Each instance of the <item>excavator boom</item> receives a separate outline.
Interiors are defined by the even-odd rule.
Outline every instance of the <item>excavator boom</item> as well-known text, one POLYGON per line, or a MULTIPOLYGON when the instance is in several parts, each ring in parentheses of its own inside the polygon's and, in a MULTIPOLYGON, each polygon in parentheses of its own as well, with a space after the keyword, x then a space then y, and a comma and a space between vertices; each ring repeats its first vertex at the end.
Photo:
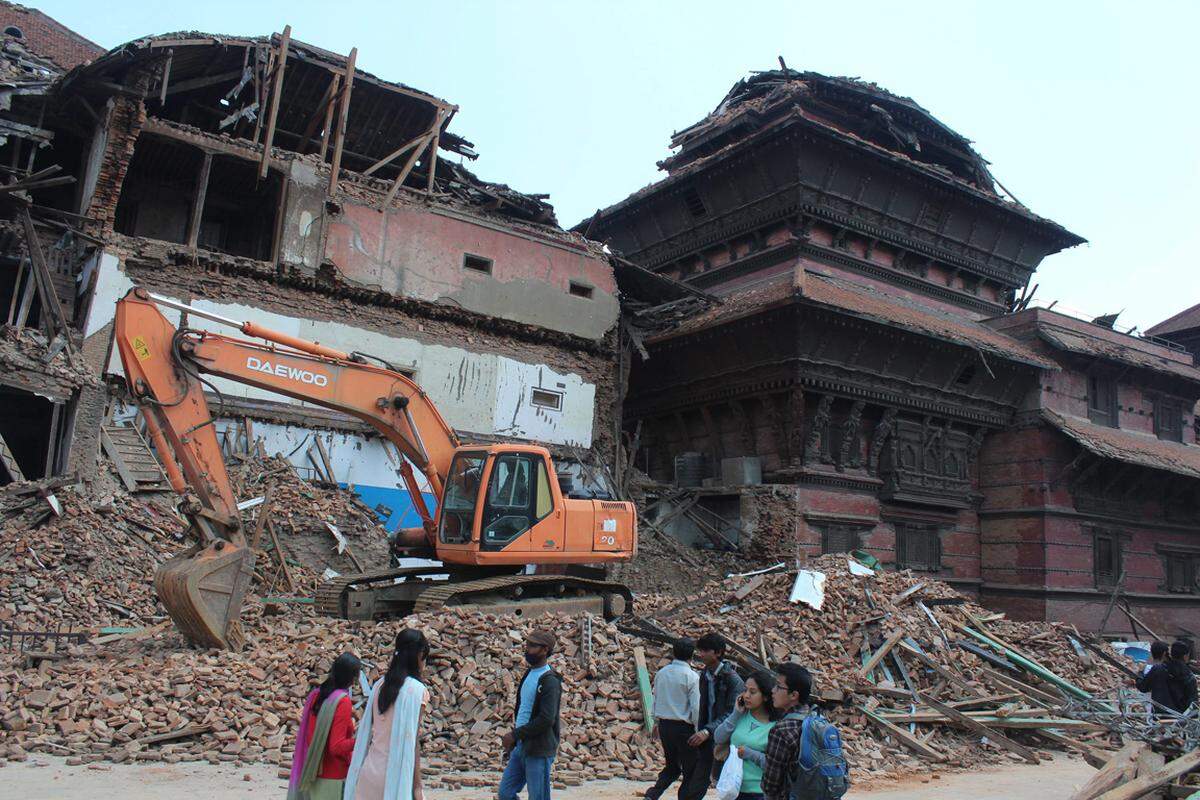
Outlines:
MULTIPOLYGON (((421 388, 401 373, 355 361, 351 355, 245 323, 228 320, 134 289, 117 303, 114 336, 132 394, 141 407, 148 429, 175 491, 188 497, 183 506, 197 532, 200 544, 164 565, 156 575, 156 588, 173 619, 189 639, 206 646, 237 647, 236 619, 253 570, 253 556, 241 531, 239 515, 203 388, 202 372, 335 409, 363 420, 381 432, 425 475, 435 495, 439 496, 459 440, 421 388), (192 315, 201 314, 267 340, 262 344, 189 329, 178 330, 160 311, 159 304, 184 308, 192 315)), ((428 544, 433 547, 433 519, 411 470, 405 472, 406 483, 425 527, 428 544)))

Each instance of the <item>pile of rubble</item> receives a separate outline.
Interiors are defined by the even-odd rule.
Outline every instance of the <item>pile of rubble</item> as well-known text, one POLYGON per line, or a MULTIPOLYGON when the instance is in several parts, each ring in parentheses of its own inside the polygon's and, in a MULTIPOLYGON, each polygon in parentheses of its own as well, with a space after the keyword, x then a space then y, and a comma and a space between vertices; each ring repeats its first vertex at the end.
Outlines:
POLYGON ((5 325, 0 327, 0 368, 13 375, 36 374, 43 376, 44 380, 51 385, 75 388, 98 385, 98 380, 79 352, 66 344, 61 336, 52 344, 40 330, 5 325))
MULTIPOLYGON (((38 657, 0 648, 0 759, 22 759, 30 752, 58 753, 77 761, 194 760, 288 764, 302 699, 340 651, 353 651, 369 662, 372 679, 382 673, 396 632, 409 624, 427 631, 435 648, 427 676, 433 697, 424 743, 432 786, 487 785, 501 766, 499 736, 507 728, 528 620, 452 611, 369 625, 315 617, 308 599, 324 571, 376 567, 388 559, 386 538, 368 509, 344 490, 307 483, 281 458, 234 456, 230 472, 239 498, 264 500, 244 512, 247 535, 258 543, 257 579, 242 616, 248 644, 241 653, 191 650, 169 622, 151 587, 154 568, 183 548, 183 522, 169 505, 174 496, 108 494, 94 501, 67 487, 40 485, 7 487, 0 494, 0 627, 9 631, 71 626, 88 634, 87 644, 62 645, 38 657), (345 541, 341 555, 331 525, 345 541)), ((645 736, 633 650, 645 645, 651 671, 666 662, 670 637, 720 631, 732 642, 731 655, 748 669, 793 659, 812 669, 820 702, 841 729, 858 778, 927 770, 931 764, 968 767, 1011 758, 1038 761, 1045 746, 1068 747, 1100 762, 1103 726, 1063 716, 1062 689, 1084 695, 1128 682, 1105 658, 1081 658, 1081 643, 1112 652, 1063 625, 1010 622, 968 601, 944 584, 908 573, 871 570, 842 554, 809 561, 804 570, 824 576, 820 608, 790 601, 796 570, 714 580, 697 595, 639 594, 636 615, 613 624, 559 616, 535 621, 555 628, 562 644, 553 664, 565 676, 564 739, 555 778, 565 785, 617 775, 649 780, 659 757, 658 745, 645 736)), ((689 577, 692 587, 728 566, 714 555, 689 577)), ((648 561, 681 572, 678 553, 666 546, 648 561)))
MULTIPOLYGON (((245 511, 243 522, 248 531, 259 530, 259 520, 268 521, 288 558, 317 576, 328 570, 344 574, 388 567, 391 555, 390 543, 375 514, 352 493, 328 484, 315 484, 303 480, 289 462, 280 456, 268 457, 234 455, 230 475, 236 495, 244 501, 262 497, 262 503, 245 511)), ((268 549, 272 546, 270 529, 264 524, 258 543, 268 549)))
POLYGON ((73 487, 60 487, 51 492, 32 483, 24 487, 15 484, 5 487, 0 497, 0 526, 5 534, 0 541, 0 629, 23 631, 88 629, 109 626, 144 626, 164 618, 165 613, 154 594, 151 578, 154 568, 184 547, 178 537, 183 524, 164 504, 132 501, 127 495, 112 495, 94 502, 73 487))
POLYGON ((638 610, 645 618, 638 629, 648 634, 692 635, 718 630, 734 644, 731 655, 749 669, 761 664, 797 660, 813 672, 818 695, 840 727, 853 764, 868 776, 922 769, 933 763, 964 766, 1018 756, 1019 749, 996 745, 1005 736, 1024 742, 1025 761, 1038 757, 1036 748, 1050 742, 1061 745, 1074 734, 1068 747, 1090 753, 1096 746, 1082 740, 1104 731, 1101 726, 1062 718, 1064 695, 1054 681, 1055 677, 1084 693, 1101 692, 1128 683, 1128 678, 1103 658, 1079 657, 1071 640, 1082 645, 1083 637, 1069 625, 1010 622, 967 600, 944 583, 922 579, 909 572, 850 571, 851 560, 845 555, 826 555, 807 563, 805 570, 825 575, 820 609, 788 601, 797 577, 795 570, 729 579, 688 600, 665 596, 644 599, 638 610), (1001 649, 1006 647, 1052 675, 1048 680, 1017 668, 1001 649), (980 743, 980 729, 951 716, 958 707, 980 723, 994 728, 987 747, 980 743), (953 707, 951 713, 913 700, 914 689, 924 698, 953 707), (1030 733, 1048 731, 1045 738, 1031 739, 1030 733))
MULTIPOLYGON (((67 754, 76 764, 94 761, 152 761, 271 762, 289 765, 303 698, 340 652, 353 651, 368 662, 372 681, 385 670, 396 633, 407 625, 425 630, 434 648, 425 679, 433 698, 424 724, 423 752, 432 785, 458 786, 494 780, 498 775, 466 776, 459 773, 502 768, 500 735, 509 728, 516 681, 521 673, 524 635, 532 624, 512 617, 450 612, 364 626, 343 620, 313 619, 299 611, 268 619, 251 609, 242 617, 249 642, 242 653, 190 650, 173 630, 152 639, 76 647, 44 674, 13 667, 0 672, 0 705, 7 709, 1 722, 9 737, 0 746, 0 758, 21 759, 29 751, 67 754)), ((643 735, 630 638, 598 620, 592 627, 587 666, 583 662, 583 630, 574 617, 542 617, 535 624, 555 629, 561 644, 551 663, 563 674, 566 688, 562 717, 564 736, 555 778, 565 784, 613 776, 650 777, 657 751, 643 735)))

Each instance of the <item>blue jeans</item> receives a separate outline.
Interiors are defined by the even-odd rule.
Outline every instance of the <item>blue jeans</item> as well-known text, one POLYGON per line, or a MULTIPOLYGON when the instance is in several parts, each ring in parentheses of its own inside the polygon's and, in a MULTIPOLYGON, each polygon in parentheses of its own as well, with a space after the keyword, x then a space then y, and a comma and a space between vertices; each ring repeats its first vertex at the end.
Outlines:
POLYGON ((524 756, 523 743, 519 742, 511 753, 502 776, 498 792, 499 800, 515 800, 522 789, 528 786, 528 800, 551 800, 551 770, 554 758, 550 757, 535 758, 524 756))

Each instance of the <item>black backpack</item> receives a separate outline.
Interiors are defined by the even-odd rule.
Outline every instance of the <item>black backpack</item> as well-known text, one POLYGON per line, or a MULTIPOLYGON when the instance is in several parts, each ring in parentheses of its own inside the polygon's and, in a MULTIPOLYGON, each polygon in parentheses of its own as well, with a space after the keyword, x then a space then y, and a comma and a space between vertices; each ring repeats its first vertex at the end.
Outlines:
POLYGON ((789 774, 788 794, 789 800, 836 800, 846 794, 850 786, 848 761, 844 757, 841 737, 836 727, 816 710, 805 715, 794 713, 785 718, 803 719, 797 761, 789 774))

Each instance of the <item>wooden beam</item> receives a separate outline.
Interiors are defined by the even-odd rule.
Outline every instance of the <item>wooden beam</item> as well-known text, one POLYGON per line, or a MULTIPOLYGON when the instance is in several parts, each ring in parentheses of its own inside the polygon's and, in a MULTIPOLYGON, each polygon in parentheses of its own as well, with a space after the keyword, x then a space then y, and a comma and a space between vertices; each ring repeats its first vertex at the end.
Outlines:
POLYGON ((198 239, 212 164, 213 154, 205 150, 197 179, 193 197, 193 202, 187 230, 187 246, 191 249, 196 249, 198 245, 198 239))
POLYGON ((903 630, 896 630, 889 636, 881 646, 860 669, 858 672, 858 676, 865 679, 869 676, 884 658, 891 650, 905 635, 903 630))
POLYGON ((202 76, 173 84, 165 93, 168 96, 225 82, 234 78, 239 78, 243 73, 243 68, 211 76, 202 76))
POLYGON ((259 178, 265 178, 269 169, 271 152, 282 91, 291 33, 291 25, 285 25, 280 41, 278 62, 275 68, 272 82, 270 106, 268 114, 263 153, 259 171, 259 178))
POLYGON ((160 105, 164 104, 168 93, 168 85, 171 73, 173 58, 173 49, 168 49, 167 56, 163 69, 161 81, 159 100, 160 105))
POLYGON ((1035 734, 1079 753, 1087 763, 1097 769, 1102 769, 1107 762, 1106 754, 1101 756, 1102 751, 1080 742, 1054 730, 1048 729, 1036 729, 1035 734))
POLYGON ((929 694, 917 693, 917 698, 922 702, 947 717, 953 722, 974 732, 986 737, 992 742, 999 746, 1016 754, 1029 763, 1037 765, 1041 762, 1033 751, 990 727, 960 711, 938 701, 929 694))
POLYGON ((274 526, 270 519, 267 519, 267 529, 279 563, 290 591, 295 594, 296 588, 296 582, 292 574, 284 553, 280 545, 274 526))
POLYGON ((899 647, 949 682, 959 686, 974 695, 978 694, 975 688, 958 676, 943 667, 932 658, 911 645, 907 642, 901 641, 899 647))
POLYGON ((1110 758, 1088 782, 1071 796, 1070 800, 1092 800, 1114 788, 1132 780, 1136 774, 1137 760, 1141 753, 1149 747, 1146 743, 1134 741, 1128 744, 1110 758))
POLYGON ((134 741, 142 746, 181 739, 208 733, 212 729, 210 725, 205 724, 188 726, 170 732, 145 736, 134 741))
POLYGON ((439 113, 431 144, 430 143, 427 170, 427 179, 426 190, 427 194, 432 193, 434 189, 436 168, 438 159, 438 150, 440 139, 441 128, 444 118, 444 113, 439 113))
POLYGON ((379 160, 362 172, 362 175, 369 176, 381 168, 418 145, 427 137, 428 133, 422 133, 406 143, 396 150, 379 160))
POLYGON ((312 137, 316 132, 317 126, 322 119, 326 120, 322 138, 327 138, 328 120, 332 112, 333 105, 338 96, 338 89, 341 79, 341 75, 333 74, 321 99, 313 111, 308 122, 305 127, 297 150, 302 153, 307 150, 312 137))
MULTIPOLYGON (((7 317, 7 325, 13 325, 19 305, 19 297, 22 293, 20 291, 22 284, 22 280, 26 274, 26 260, 22 259, 19 264, 16 276, 14 280, 12 295, 10 301, 10 305, 7 317)), ((32 274, 28 278, 32 280, 32 274)))
POLYGON ((946 756, 930 747, 923 742, 887 720, 860 705, 859 709, 866 715, 869 720, 888 734, 915 752, 935 762, 941 762, 945 760, 946 756))
POLYGON ((422 136, 422 141, 412 153, 406 162, 401 171, 393 182, 380 208, 385 209, 389 207, 398 190, 410 173, 421 153, 424 151, 426 143, 433 137, 428 133, 422 136))
POLYGON ((335 194, 337 189, 348 116, 348 111, 355 74, 355 67, 357 55, 357 48, 353 48, 348 57, 344 74, 337 120, 333 135, 334 149, 331 166, 329 194, 335 194))
POLYGON ((22 217, 26 238, 26 244, 37 283, 44 317, 48 319, 53 327, 50 338, 60 333, 67 338, 67 348, 69 352, 74 350, 70 340, 64 313, 58 297, 38 238, 28 208, 22 208, 22 217))
POLYGON ((249 542, 251 549, 257 549, 263 533, 268 517, 268 512, 270 508, 274 489, 274 484, 267 488, 263 503, 259 505, 255 530, 249 542))
POLYGON ((1059 706, 1062 702, 1062 698, 1054 695, 1039 688, 1034 687, 1008 675, 986 667, 979 667, 982 674, 988 677, 993 681, 1020 693, 1026 697, 1032 702, 1059 706))

